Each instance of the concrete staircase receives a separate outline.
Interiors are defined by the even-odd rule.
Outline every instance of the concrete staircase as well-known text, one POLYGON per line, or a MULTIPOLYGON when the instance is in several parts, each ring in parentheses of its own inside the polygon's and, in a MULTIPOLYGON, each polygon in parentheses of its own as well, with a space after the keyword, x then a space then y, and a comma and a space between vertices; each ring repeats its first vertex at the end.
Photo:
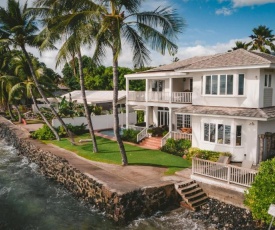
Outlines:
POLYGON ((175 186, 176 191, 180 194, 183 200, 182 202, 181 200, 181 206, 188 208, 194 211, 198 210, 201 206, 207 202, 208 198, 206 194, 195 181, 191 179, 183 182, 176 183, 175 186))
POLYGON ((161 141, 162 137, 152 137, 148 138, 148 137, 144 139, 139 143, 139 146, 144 148, 156 150, 160 148, 161 146, 161 141))

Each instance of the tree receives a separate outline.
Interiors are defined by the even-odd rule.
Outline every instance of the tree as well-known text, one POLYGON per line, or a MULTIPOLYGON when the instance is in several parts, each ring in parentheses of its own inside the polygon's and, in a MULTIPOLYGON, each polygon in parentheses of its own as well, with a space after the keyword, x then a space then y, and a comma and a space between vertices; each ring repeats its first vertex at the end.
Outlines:
POLYGON ((7 5, 7 9, 0 7, 0 45, 5 46, 12 45, 16 47, 20 47, 24 55, 29 66, 32 78, 35 85, 39 93, 48 105, 54 115, 58 119, 70 138, 72 143, 74 142, 71 132, 69 131, 64 122, 50 103, 42 89, 42 88, 37 79, 32 63, 31 58, 29 54, 26 49, 26 45, 38 47, 44 39, 37 37, 38 27, 35 25, 37 24, 36 17, 30 14, 28 7, 26 3, 21 7, 18 1, 12 0, 8 0, 7 5))
POLYGON ((251 42, 248 43, 240 41, 236 41, 235 43, 235 47, 232 48, 232 50, 236 50, 241 48, 247 50, 248 50, 248 47, 253 43, 251 42))
MULTIPOLYGON (((37 0, 36 3, 41 10, 37 9, 41 16, 43 16, 47 26, 41 34, 47 34, 47 40, 51 43, 60 39, 59 35, 64 35, 65 41, 59 51, 57 57, 57 65, 70 59, 75 60, 75 56, 77 56, 79 81, 86 118, 93 145, 93 152, 98 152, 98 149, 94 133, 94 131, 91 119, 91 113, 88 106, 85 89, 82 57, 81 50, 81 45, 90 45, 90 43, 93 38, 92 27, 90 23, 86 23, 91 21, 91 15, 84 12, 86 10, 97 10, 98 8, 93 2, 89 1, 85 2, 79 1, 62 1, 62 7, 56 7, 57 0, 54 2, 46 0, 37 0), (47 7, 47 13, 45 10, 47 7)), ((42 44, 42 48, 47 47, 47 43, 42 44)), ((76 76, 76 69, 74 65, 74 73, 76 76)))
POLYGON ((261 25, 252 30, 254 34, 253 34, 249 36, 252 40, 252 45, 250 49, 251 50, 258 50, 262 52, 270 54, 271 52, 272 51, 270 50, 275 51, 275 46, 273 42, 274 42, 275 38, 273 34, 272 35, 272 30, 265 26, 261 25))
MULTIPOLYGON (((37 104, 35 95, 39 95, 34 84, 32 80, 31 73, 30 69, 25 57, 22 55, 18 55, 14 57, 13 56, 12 63, 16 66, 15 70, 15 74, 21 80, 10 89, 9 97, 12 98, 17 94, 19 97, 26 96, 27 98, 31 98, 36 109, 46 124, 51 130, 55 136, 57 140, 61 140, 57 132, 51 124, 40 110, 37 104)), ((37 79, 41 85, 42 89, 44 92, 51 91, 53 85, 52 83, 52 79, 48 77, 44 73, 45 65, 41 65, 36 58, 32 57, 32 63, 37 79)))
POLYGON ((252 213, 253 218, 260 220, 266 224, 270 223, 272 216, 267 213, 268 209, 270 205, 275 203, 275 176, 274 178, 275 170, 275 158, 261 163, 259 170, 252 185, 245 194, 244 204, 249 207, 252 213))
POLYGON ((118 104, 118 64, 119 56, 122 51, 122 38, 129 44, 133 52, 133 63, 135 67, 142 67, 150 61, 150 51, 145 47, 148 43, 150 47, 164 55, 167 49, 170 55, 174 55, 177 51, 177 47, 174 42, 178 33, 180 33, 185 24, 183 19, 178 16, 175 11, 169 7, 160 8, 159 6, 155 11, 138 12, 141 6, 142 0, 123 0, 119 1, 111 0, 105 0, 101 2, 105 8, 104 12, 101 12, 100 23, 100 29, 97 35, 96 47, 93 59, 96 63, 100 63, 105 54, 105 49, 108 48, 112 51, 113 67, 113 102, 114 124, 114 131, 120 150, 122 157, 122 165, 127 165, 128 162, 125 150, 119 131, 118 104))

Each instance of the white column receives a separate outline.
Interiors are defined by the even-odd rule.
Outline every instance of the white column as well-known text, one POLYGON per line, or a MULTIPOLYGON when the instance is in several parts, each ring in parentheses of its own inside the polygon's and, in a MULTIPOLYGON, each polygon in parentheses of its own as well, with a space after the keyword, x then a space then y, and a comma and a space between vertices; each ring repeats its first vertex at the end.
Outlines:
POLYGON ((172 99, 173 89, 172 91, 173 87, 173 79, 171 78, 169 78, 169 103, 172 103, 172 99))
POLYGON ((126 78, 126 105, 125 103, 126 109, 126 115, 125 113, 126 122, 125 120, 126 125, 126 129, 128 129, 129 125, 129 107, 128 103, 129 93, 129 80, 130 79, 126 78))
POLYGON ((146 85, 145 90, 146 88, 145 95, 145 101, 148 102, 149 86, 149 81, 150 80, 146 79, 146 85))
POLYGON ((128 129, 129 125, 129 105, 128 104, 124 105, 126 106, 126 112, 125 116, 126 120, 125 121, 126 125, 126 129, 128 129))
POLYGON ((173 118, 172 113, 172 109, 173 108, 169 107, 169 132, 173 131, 172 130, 172 116, 173 118))
POLYGON ((146 128, 149 128, 149 106, 146 106, 145 115, 146 128))

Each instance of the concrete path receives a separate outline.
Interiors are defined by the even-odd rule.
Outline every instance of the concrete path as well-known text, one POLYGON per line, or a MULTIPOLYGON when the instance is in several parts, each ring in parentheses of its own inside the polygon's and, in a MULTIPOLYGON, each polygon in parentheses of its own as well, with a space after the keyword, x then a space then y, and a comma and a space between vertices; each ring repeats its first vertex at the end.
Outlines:
MULTIPOLYGON (((30 139, 30 143, 31 142, 40 148, 51 152, 56 155, 66 159, 71 165, 83 173, 91 177, 101 181, 105 186, 112 190, 122 194, 131 191, 147 187, 157 187, 166 185, 174 183, 178 181, 183 181, 188 179, 181 176, 174 175, 165 177, 164 173, 167 169, 162 167, 142 166, 134 166, 136 165, 123 166, 98 162, 92 161, 81 157, 74 153, 58 147, 53 145, 47 145, 37 140, 30 139)), ((41 127, 41 124, 31 124, 29 125, 20 125, 20 129, 26 132, 33 131, 41 127)))

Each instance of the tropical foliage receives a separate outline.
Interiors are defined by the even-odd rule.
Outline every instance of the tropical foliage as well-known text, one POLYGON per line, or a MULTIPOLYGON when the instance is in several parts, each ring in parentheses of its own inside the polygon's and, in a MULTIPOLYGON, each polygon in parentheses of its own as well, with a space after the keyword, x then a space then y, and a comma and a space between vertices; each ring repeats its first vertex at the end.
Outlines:
POLYGON ((261 163, 259 170, 252 185, 245 194, 245 199, 244 203, 251 211, 254 218, 268 224, 271 222, 272 216, 268 214, 268 210, 270 205, 275 203, 275 176, 274 178, 275 170, 275 158, 271 159, 261 163))

